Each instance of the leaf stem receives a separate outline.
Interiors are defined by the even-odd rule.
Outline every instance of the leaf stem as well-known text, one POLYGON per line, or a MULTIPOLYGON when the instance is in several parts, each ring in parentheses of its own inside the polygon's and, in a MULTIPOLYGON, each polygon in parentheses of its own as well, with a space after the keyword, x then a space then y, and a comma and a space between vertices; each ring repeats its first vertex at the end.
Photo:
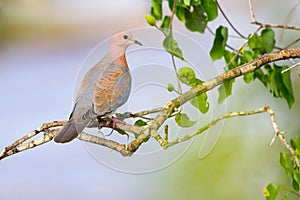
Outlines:
MULTIPOLYGON (((175 72, 177 80, 177 85, 179 94, 182 94, 182 89, 178 75, 177 69, 175 61, 174 55, 171 55, 171 57, 173 68, 175 72)), ((171 15, 169 28, 170 30, 170 34, 173 34, 173 21, 175 13, 176 6, 176 2, 178 1, 174 0, 173 8, 172 9, 172 13, 171 15)))

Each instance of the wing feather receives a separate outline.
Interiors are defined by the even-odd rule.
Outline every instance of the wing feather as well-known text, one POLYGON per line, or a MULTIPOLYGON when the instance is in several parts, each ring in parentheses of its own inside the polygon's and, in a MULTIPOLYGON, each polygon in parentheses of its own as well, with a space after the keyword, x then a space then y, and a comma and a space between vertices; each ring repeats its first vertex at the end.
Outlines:
POLYGON ((128 68, 124 66, 113 64, 111 64, 103 73, 101 77, 96 81, 94 89, 94 97, 93 101, 94 105, 94 110, 99 116, 104 115, 108 113, 114 112, 115 110, 126 102, 129 96, 131 84, 131 79, 128 68))

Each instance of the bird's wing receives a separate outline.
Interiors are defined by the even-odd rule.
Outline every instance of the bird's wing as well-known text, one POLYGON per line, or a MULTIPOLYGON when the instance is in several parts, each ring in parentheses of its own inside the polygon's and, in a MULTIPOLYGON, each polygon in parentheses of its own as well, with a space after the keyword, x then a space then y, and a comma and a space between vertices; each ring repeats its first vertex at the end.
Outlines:
POLYGON ((131 84, 131 79, 128 68, 124 66, 114 64, 110 64, 103 73, 101 77, 99 77, 95 84, 94 90, 94 97, 93 101, 94 107, 94 111, 100 116, 114 112, 115 110, 126 102, 129 96, 131 84))

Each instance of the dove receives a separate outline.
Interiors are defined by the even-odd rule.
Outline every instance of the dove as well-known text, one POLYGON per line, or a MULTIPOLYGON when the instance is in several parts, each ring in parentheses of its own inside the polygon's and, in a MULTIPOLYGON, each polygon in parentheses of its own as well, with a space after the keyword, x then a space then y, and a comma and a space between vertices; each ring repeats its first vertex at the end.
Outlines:
POLYGON ((108 51, 101 60, 85 74, 75 100, 74 103, 73 110, 70 115, 69 119, 59 132, 54 136, 54 141, 58 143, 66 143, 76 138, 90 122, 94 121, 97 118, 104 118, 110 116, 121 106, 127 101, 130 93, 131 85, 131 77, 125 54, 127 48, 134 44, 142 45, 139 41, 135 40, 130 32, 125 31, 114 34, 111 39, 108 51))

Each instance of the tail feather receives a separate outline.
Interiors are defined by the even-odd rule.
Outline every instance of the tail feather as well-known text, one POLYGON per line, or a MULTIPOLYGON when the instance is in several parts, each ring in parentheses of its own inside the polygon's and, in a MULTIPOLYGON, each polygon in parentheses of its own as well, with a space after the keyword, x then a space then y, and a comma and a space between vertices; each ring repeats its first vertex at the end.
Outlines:
POLYGON ((78 130, 78 128, 75 124, 73 119, 69 120, 57 134, 54 138, 54 141, 58 143, 65 143, 70 141, 74 139, 78 136, 79 133, 77 132, 79 131, 81 132, 83 130, 78 130))

